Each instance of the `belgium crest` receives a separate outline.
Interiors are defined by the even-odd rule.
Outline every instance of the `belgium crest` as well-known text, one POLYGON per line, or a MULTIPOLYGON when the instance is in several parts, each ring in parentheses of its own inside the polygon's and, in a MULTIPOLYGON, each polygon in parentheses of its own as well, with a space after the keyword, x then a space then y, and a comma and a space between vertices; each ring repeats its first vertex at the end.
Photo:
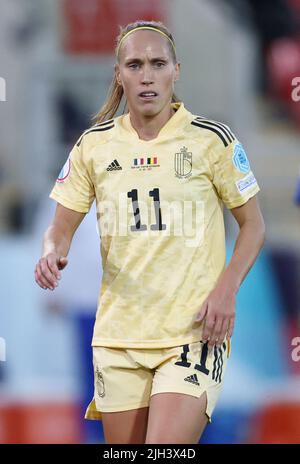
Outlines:
POLYGON ((179 178, 187 178, 191 176, 192 172, 192 153, 187 151, 187 147, 182 147, 178 153, 175 153, 174 160, 174 162, 175 176, 179 178))
POLYGON ((104 381, 103 376, 97 365, 95 373, 96 375, 96 384, 97 392, 100 397, 104 397, 105 395, 104 381))

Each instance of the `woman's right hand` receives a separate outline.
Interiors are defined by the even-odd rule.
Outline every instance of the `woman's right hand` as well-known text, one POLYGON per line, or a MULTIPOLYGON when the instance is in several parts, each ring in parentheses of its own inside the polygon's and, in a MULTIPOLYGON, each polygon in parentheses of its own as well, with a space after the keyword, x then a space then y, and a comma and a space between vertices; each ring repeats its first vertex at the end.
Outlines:
POLYGON ((35 281, 41 288, 46 289, 54 290, 58 285, 58 280, 60 280, 61 276, 60 270, 64 269, 68 262, 67 257, 61 256, 54 252, 51 252, 40 258, 36 266, 35 271, 35 281))

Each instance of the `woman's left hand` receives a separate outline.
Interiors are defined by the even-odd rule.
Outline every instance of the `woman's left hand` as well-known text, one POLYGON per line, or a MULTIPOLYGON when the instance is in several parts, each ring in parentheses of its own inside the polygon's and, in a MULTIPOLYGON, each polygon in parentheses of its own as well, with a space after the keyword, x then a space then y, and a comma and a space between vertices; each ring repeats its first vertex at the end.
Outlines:
POLYGON ((235 318, 235 302, 236 292, 224 283, 220 283, 213 289, 202 305, 200 311, 195 320, 201 322, 204 318, 204 323, 202 337, 202 341, 204 342, 208 341, 208 346, 213 347, 214 345, 221 346, 224 341, 227 334, 227 340, 231 338, 233 333, 235 318))

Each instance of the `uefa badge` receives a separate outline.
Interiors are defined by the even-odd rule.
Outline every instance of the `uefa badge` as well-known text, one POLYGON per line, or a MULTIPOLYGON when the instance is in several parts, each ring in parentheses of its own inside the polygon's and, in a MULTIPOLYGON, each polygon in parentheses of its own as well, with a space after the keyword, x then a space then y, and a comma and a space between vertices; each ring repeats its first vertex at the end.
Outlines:
POLYGON ((245 151, 242 145, 243 144, 237 143, 234 148, 234 152, 232 157, 232 161, 236 169, 242 173, 248 173, 250 169, 250 165, 245 151))
POLYGON ((56 181, 60 183, 62 183, 66 180, 69 175, 71 166, 70 159, 71 158, 68 158, 60 172, 56 181))

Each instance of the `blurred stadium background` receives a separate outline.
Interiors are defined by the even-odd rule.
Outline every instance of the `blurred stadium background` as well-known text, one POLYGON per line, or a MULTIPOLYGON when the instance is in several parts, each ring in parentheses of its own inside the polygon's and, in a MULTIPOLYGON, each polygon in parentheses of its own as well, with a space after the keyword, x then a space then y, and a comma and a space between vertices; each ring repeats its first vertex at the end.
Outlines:
MULTIPOLYGON (((0 283, 0 443, 103 443, 102 425, 82 418, 93 389, 90 343, 101 273, 99 248, 94 209, 85 219, 75 237, 69 262, 56 292, 42 291, 34 281, 34 267, 40 256, 42 235, 53 214, 55 203, 47 197, 71 147, 103 102, 112 76, 114 60, 113 49, 118 26, 137 19, 162 19, 174 33, 182 66, 182 75, 177 92, 192 112, 228 123, 244 144, 261 187, 260 200, 267 227, 266 245, 255 266, 240 289, 232 353, 225 380, 225 385, 212 422, 202 436, 201 443, 300 443, 300 210, 296 202, 300 161, 300 49, 300 0, 129 0, 1 0, 0 27, 0 283)), ((228 255, 230 256, 238 228, 226 212, 228 255)))

